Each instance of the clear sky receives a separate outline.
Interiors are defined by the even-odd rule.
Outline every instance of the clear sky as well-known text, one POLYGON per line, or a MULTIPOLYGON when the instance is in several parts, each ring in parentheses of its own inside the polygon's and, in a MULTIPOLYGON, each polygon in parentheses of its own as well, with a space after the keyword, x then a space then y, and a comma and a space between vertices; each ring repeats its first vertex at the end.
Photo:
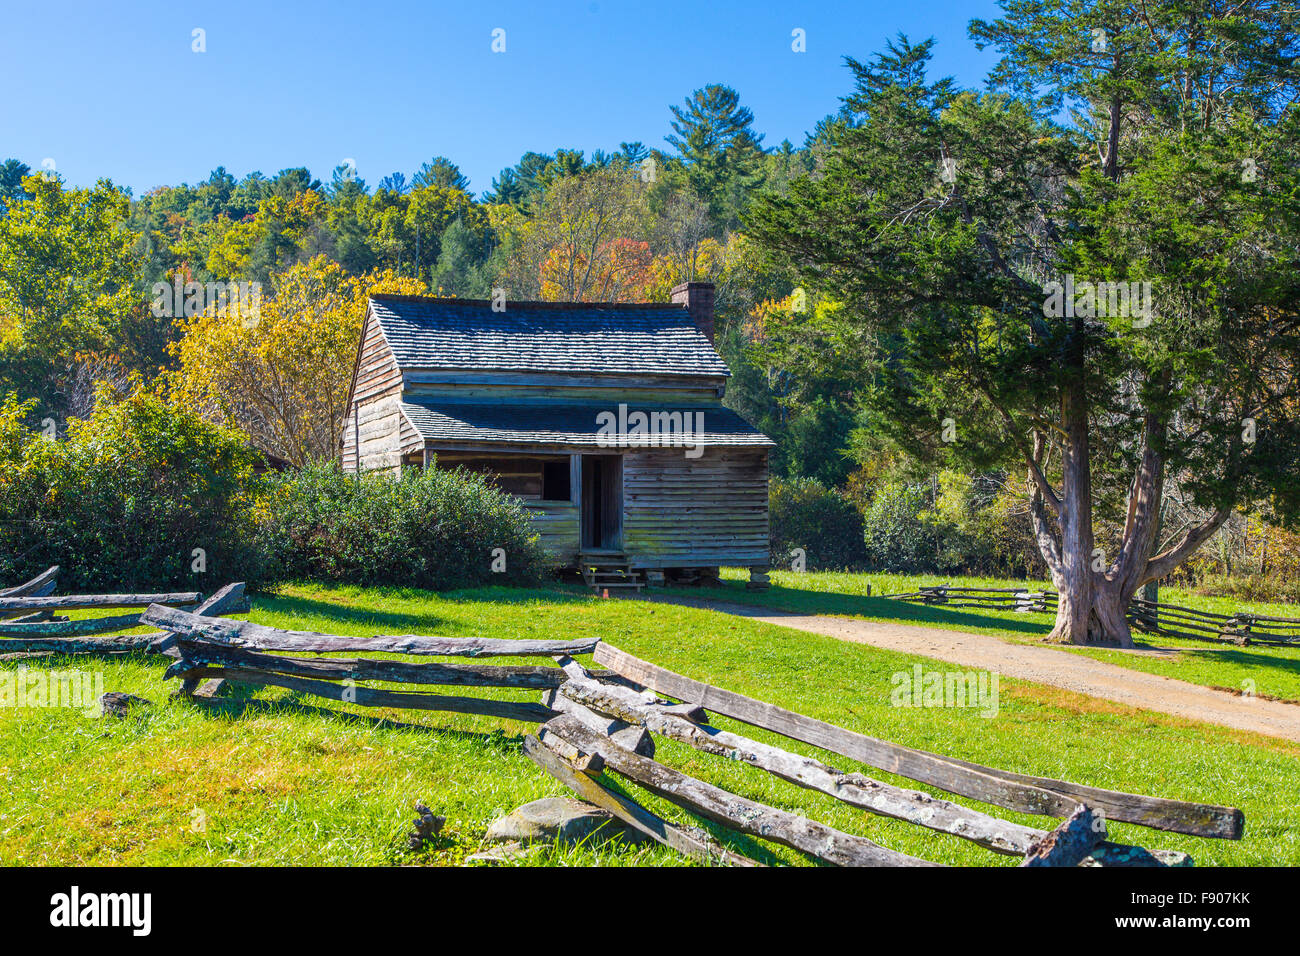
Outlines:
POLYGON ((77 1, 8 3, 0 22, 0 160, 13 155, 37 170, 47 158, 70 184, 85 185, 105 176, 140 193, 155 186, 201 181, 219 164, 236 176, 304 165, 326 182, 333 168, 351 158, 370 187, 393 170, 410 175, 434 154, 451 157, 481 192, 526 150, 617 148, 623 139, 663 148, 671 103, 680 103, 694 88, 720 81, 737 89, 770 147, 787 138, 797 144, 851 86, 843 55, 867 59, 900 30, 915 40, 936 37, 935 75, 952 75, 965 86, 981 85, 995 53, 977 51, 965 34, 970 18, 996 16, 995 0, 870 0, 798 3, 601 0, 484 3, 394 2, 359 3, 77 1), (792 30, 805 30, 806 53, 792 53, 792 30), (505 30, 505 53, 492 52, 492 31, 505 30), (206 52, 192 52, 194 29, 205 31, 206 52))

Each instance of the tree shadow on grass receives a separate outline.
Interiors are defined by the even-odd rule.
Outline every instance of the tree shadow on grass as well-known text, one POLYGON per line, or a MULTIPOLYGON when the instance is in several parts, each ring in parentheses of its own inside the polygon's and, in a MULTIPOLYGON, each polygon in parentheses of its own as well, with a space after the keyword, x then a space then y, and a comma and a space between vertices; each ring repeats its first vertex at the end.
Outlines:
MULTIPOLYGON (((412 723, 318 706, 307 696, 293 693, 273 701, 261 700, 253 696, 260 688, 231 682, 226 696, 215 698, 192 698, 191 702, 213 717, 234 721, 249 715, 258 716, 309 715, 352 726, 409 731, 456 741, 471 741, 503 752, 524 754, 523 743, 526 731, 510 734, 500 730, 487 733, 412 723)), ((719 844, 736 853, 768 866, 778 866, 787 864, 758 839, 689 812, 684 825, 704 830, 719 844)), ((640 804, 645 795, 622 779, 607 773, 601 777, 600 784, 640 804)), ((538 774, 546 776, 545 771, 537 767, 538 774)))
POLYGON ((287 713, 320 717, 337 722, 374 729, 405 730, 457 740, 489 743, 503 749, 522 752, 524 730, 511 736, 502 731, 487 733, 400 721, 381 716, 373 716, 319 706, 308 702, 311 698, 306 695, 294 694, 272 701, 257 699, 251 696, 260 688, 233 684, 230 695, 216 698, 193 698, 191 702, 214 717, 237 720, 247 715, 281 716, 287 713))
MULTIPOLYGON (((251 696, 258 689, 243 685, 232 685, 231 696, 210 699, 194 698, 193 703, 212 716, 233 721, 248 715, 280 716, 288 713, 314 716, 340 723, 377 729, 403 730, 459 741, 472 741, 504 752, 523 753, 524 731, 513 735, 500 731, 486 733, 411 723, 317 706, 301 695, 293 695, 273 701, 260 700, 251 696)), ((766 865, 785 865, 783 861, 757 839, 703 818, 688 814, 688 826, 699 827, 732 851, 766 865)), ((603 785, 638 803, 645 797, 620 779, 606 773, 600 780, 603 785)), ((541 768, 536 768, 539 774, 547 776, 541 768)))
POLYGON ((297 617, 317 618, 371 628, 378 634, 398 632, 413 633, 420 630, 436 635, 439 626, 446 626, 446 618, 431 612, 394 612, 371 607, 347 605, 313 598, 276 593, 257 597, 253 610, 297 617))
POLYGON ((662 595, 669 600, 680 598, 700 602, 729 602, 763 610, 771 616, 838 615, 909 624, 940 624, 955 630, 992 629, 1034 636, 1045 636, 1052 630, 1050 615, 1029 612, 1023 620, 994 617, 970 611, 946 609, 940 606, 915 604, 876 596, 852 595, 789 588, 773 584, 767 591, 750 591, 726 583, 717 587, 695 589, 669 588, 662 595))
MULTIPOLYGON (((273 593, 256 597, 254 608, 259 611, 306 617, 312 617, 375 628, 377 633, 421 633, 437 635, 440 630, 461 622, 432 610, 405 612, 343 604, 327 600, 282 593, 273 593)), ((469 605, 485 603, 505 605, 516 605, 550 601, 567 603, 582 599, 561 591, 499 587, 441 593, 423 592, 445 605, 469 605)), ((375 600, 419 600, 420 592, 394 590, 390 592, 377 592, 375 600)))
POLYGON ((1285 672, 1292 675, 1300 676, 1300 659, 1278 657, 1242 649, 1227 649, 1187 648, 1180 651, 1184 659, 1216 664, 1226 662, 1249 668, 1269 668, 1285 672))

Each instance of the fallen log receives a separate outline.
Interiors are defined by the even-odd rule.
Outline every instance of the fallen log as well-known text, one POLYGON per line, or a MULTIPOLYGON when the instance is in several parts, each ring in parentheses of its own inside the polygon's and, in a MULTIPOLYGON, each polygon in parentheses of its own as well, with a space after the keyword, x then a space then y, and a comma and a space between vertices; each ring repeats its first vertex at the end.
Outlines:
POLYGON ((359 706, 442 711, 503 718, 528 722, 543 722, 555 716, 556 712, 538 703, 496 700, 414 692, 400 692, 291 677, 257 670, 231 667, 211 672, 226 680, 256 685, 273 686, 359 706))
POLYGON ((1066 818, 1081 802, 1101 810, 1108 819, 1200 836, 1240 839, 1245 821, 1240 809, 1117 792, 1046 778, 1012 773, 899 745, 852 731, 686 677, 638 659, 603 641, 595 648, 595 660, 639 684, 680 700, 702 705, 710 711, 831 751, 872 766, 946 791, 1022 812, 1066 818))
POLYGON ((1024 867, 1074 867, 1079 865, 1105 840, 1106 832, 1104 818, 1099 817, 1092 809, 1082 805, 1053 831, 1045 835, 1030 848, 1021 864, 1024 867))
POLYGON ((207 641, 255 650, 319 653, 342 652, 371 652, 442 656, 549 656, 590 653, 599 642, 596 638, 567 641, 490 639, 486 638, 454 638, 423 636, 394 636, 354 637, 306 632, 281 630, 247 622, 209 618, 153 604, 142 617, 142 622, 194 640, 207 641))
MULTIPOLYGON (((524 752, 540 767, 589 802, 606 810, 639 832, 687 856, 705 862, 750 867, 763 865, 705 839, 695 837, 681 828, 664 820, 631 799, 605 787, 587 775, 572 768, 532 734, 524 738, 524 752)), ((552 735, 557 745, 561 739, 552 735)))
POLYGON ((69 595, 34 597, 24 597, 18 596, 0 597, 0 610, 68 610, 89 609, 98 610, 121 609, 154 605, 196 606, 203 600, 203 594, 196 592, 174 592, 175 593, 139 594, 69 595))
POLYGON ((593 731, 570 715, 561 715, 548 722, 539 735, 543 743, 552 732, 585 752, 602 754, 605 766, 686 810, 745 833, 791 847, 830 864, 842 866, 932 866, 936 864, 882 847, 866 838, 841 832, 818 822, 738 796, 625 749, 593 731))
POLYGON ((187 671, 236 666, 323 680, 383 681, 404 684, 414 684, 547 689, 558 687, 568 679, 561 669, 539 665, 488 665, 449 663, 416 663, 366 658, 298 658, 253 652, 232 646, 182 640, 178 644, 182 658, 170 666, 165 676, 172 677, 187 671))

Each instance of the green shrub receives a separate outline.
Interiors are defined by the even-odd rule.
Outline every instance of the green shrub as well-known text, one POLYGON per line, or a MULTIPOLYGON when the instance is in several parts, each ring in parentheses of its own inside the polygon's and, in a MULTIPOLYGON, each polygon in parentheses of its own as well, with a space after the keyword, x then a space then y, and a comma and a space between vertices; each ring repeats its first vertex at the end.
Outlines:
POLYGON ((782 479, 774 476, 770 481, 769 492, 772 559, 775 565, 789 564, 795 549, 804 549, 807 570, 854 569, 861 567, 866 557, 863 545, 863 523, 857 509, 838 491, 809 478, 782 479))
POLYGON ((976 476, 953 470, 941 470, 928 490, 920 489, 933 501, 919 516, 930 528, 936 543, 931 568, 940 573, 993 576, 1042 577, 1048 572, 1039 552, 1023 497, 1014 486, 1008 488, 1006 475, 999 473, 976 476))
POLYGON ((482 476, 434 469, 404 471, 400 477, 384 473, 343 474, 335 462, 281 475, 259 508, 259 540, 275 578, 443 589, 492 584, 536 584, 548 565, 526 513, 516 499, 495 489, 482 476), (493 572, 493 550, 504 550, 505 571, 493 572))
POLYGON ((118 402, 102 396, 89 420, 71 419, 66 438, 54 441, 24 424, 32 408, 9 399, 0 408, 0 581, 13 585, 56 563, 61 566, 60 590, 105 592, 171 589, 215 590, 215 586, 234 579, 258 580, 261 562, 253 547, 252 496, 255 491, 254 454, 240 433, 208 423, 192 411, 138 389, 118 402))
POLYGON ((935 528, 925 517, 930 501, 930 489, 891 479, 878 487, 863 513, 865 547, 868 564, 871 570, 902 572, 947 570, 938 566, 941 557, 935 528))

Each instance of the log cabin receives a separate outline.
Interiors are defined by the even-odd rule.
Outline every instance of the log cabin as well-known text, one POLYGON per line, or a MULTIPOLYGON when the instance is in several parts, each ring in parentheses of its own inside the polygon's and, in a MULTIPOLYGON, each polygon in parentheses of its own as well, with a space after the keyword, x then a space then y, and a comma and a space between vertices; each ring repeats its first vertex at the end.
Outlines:
POLYGON ((345 472, 457 467, 485 474, 501 489, 518 497, 532 519, 542 543, 561 567, 578 569, 596 589, 714 578, 721 566, 750 568, 750 585, 765 587, 769 563, 768 454, 773 442, 721 402, 730 372, 714 347, 713 285, 687 282, 672 290, 670 303, 608 304, 471 300, 377 294, 369 298, 349 392, 340 456, 345 472))

